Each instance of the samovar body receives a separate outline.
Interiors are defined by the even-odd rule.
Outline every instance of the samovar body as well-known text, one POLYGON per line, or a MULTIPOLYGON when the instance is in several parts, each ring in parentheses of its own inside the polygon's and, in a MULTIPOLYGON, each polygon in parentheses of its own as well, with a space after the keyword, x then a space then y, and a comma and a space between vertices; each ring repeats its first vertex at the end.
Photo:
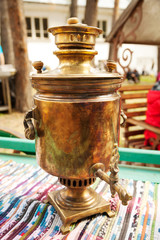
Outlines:
POLYGON ((95 99, 79 99, 66 102, 63 98, 59 101, 49 100, 45 99, 45 101, 38 96, 34 96, 34 102, 38 110, 38 117, 39 121, 36 128, 37 129, 36 144, 36 154, 39 165, 47 172, 55 176, 61 176, 61 178, 75 179, 85 179, 93 176, 90 171, 90 166, 100 162, 104 164, 107 172, 109 169, 114 141, 118 139, 119 117, 119 95, 115 93, 107 95, 101 100, 100 96, 95 99))
POLYGON ((103 74, 96 71, 92 66, 93 57, 98 53, 94 50, 95 38, 101 31, 100 29, 81 24, 79 24, 77 18, 70 18, 66 26, 51 28, 49 30, 55 37, 56 43, 59 49, 55 53, 59 59, 60 63, 58 68, 52 71, 46 73, 42 73, 42 62, 35 62, 34 66, 37 70, 37 74, 32 75, 32 86, 38 91, 34 96, 34 105, 31 111, 26 114, 24 122, 25 130, 25 134, 27 138, 36 140, 36 157, 40 167, 50 174, 58 177, 61 184, 66 185, 62 190, 49 193, 48 200, 56 209, 60 215, 63 223, 61 230, 64 232, 68 231, 71 223, 90 215, 106 212, 110 216, 114 215, 110 208, 110 203, 106 201, 96 193, 93 189, 88 186, 95 182, 96 176, 108 182, 113 197, 117 191, 123 204, 127 204, 127 201, 131 198, 124 188, 119 185, 118 180, 118 162, 119 158, 118 149, 118 142, 121 110, 120 103, 120 97, 117 91, 122 82, 122 77, 116 73, 111 73, 116 66, 113 61, 108 61, 107 65, 109 72, 103 74), (106 174, 109 170, 111 173, 110 177, 106 174))

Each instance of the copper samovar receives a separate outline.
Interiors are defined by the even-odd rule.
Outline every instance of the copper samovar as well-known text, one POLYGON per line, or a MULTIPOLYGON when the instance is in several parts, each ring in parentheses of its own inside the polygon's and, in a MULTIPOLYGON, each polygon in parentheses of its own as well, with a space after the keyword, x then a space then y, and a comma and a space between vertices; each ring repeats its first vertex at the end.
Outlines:
POLYGON ((96 38, 102 31, 98 28, 79 23, 77 18, 69 18, 66 26, 59 26, 48 29, 55 37, 56 46, 60 49, 53 53, 59 58, 60 63, 58 68, 52 71, 42 73, 43 62, 34 62, 33 66, 37 69, 37 74, 32 75, 32 86, 38 91, 34 96, 34 107, 26 114, 24 122, 26 139, 36 139, 36 157, 40 167, 50 174, 58 177, 61 184, 65 186, 63 189, 48 193, 48 200, 55 208, 61 217, 63 224, 61 228, 62 232, 69 231, 70 224, 80 219, 94 214, 106 212, 110 216, 114 215, 110 207, 110 203, 105 200, 91 188, 89 186, 94 183, 96 176, 106 181, 110 186, 112 197, 117 192, 124 205, 132 198, 123 187, 118 183, 118 162, 119 158, 118 149, 118 140, 120 121, 120 115, 125 116, 121 114, 120 105, 120 97, 117 92, 122 82, 122 77, 117 73, 111 73, 117 66, 112 60, 107 62, 108 72, 103 73, 99 72, 92 67, 92 61, 97 52, 94 48, 96 38), (106 174, 109 170, 111 172, 110 176, 106 174), (34 123, 31 122, 34 118, 34 123))

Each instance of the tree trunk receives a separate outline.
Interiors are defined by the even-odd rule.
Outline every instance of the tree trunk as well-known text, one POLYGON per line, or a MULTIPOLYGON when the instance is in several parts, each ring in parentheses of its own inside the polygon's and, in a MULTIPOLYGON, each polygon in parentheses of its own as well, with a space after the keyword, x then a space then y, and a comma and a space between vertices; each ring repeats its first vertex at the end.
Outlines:
POLYGON ((97 20, 98 4, 98 0, 87 0, 86 4, 85 13, 85 18, 84 23, 85 23, 90 26, 95 26, 96 28, 97 24, 97 20))
MULTIPOLYGON (((114 7, 112 21, 112 28, 114 24, 115 23, 119 16, 119 0, 114 0, 114 7)), ((109 55, 109 59, 111 60, 115 60, 114 57, 114 48, 113 43, 110 43, 109 55)))
POLYGON ((159 74, 160 70, 160 46, 158 46, 158 67, 157 71, 159 74))
POLYGON ((13 47, 13 43, 11 35, 10 25, 8 13, 8 9, 6 0, 1 0, 1 33, 1 43, 5 59, 5 63, 14 65, 14 60, 13 47))
POLYGON ((71 0, 70 11, 70 17, 77 17, 77 0, 71 0))
POLYGON ((114 24, 115 23, 119 16, 119 0, 115 0, 114 3, 114 7, 112 21, 112 28, 114 24))
POLYGON ((29 63, 27 49, 27 41, 26 43, 27 38, 26 35, 25 20, 23 11, 22 0, 7 0, 8 6, 8 10, 10 22, 13 45, 15 60, 15 67, 17 71, 16 78, 16 85, 15 83, 16 91, 16 109, 22 112, 26 111, 30 108, 31 104, 31 85, 29 79, 29 63))

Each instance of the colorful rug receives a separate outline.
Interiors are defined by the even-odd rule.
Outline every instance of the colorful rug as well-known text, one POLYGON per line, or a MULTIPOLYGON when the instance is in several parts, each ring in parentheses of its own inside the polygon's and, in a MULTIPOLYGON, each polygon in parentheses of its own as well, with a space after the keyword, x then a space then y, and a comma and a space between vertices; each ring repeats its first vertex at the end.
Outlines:
POLYGON ((71 226, 71 232, 66 235, 62 235, 60 231, 61 221, 53 206, 42 203, 46 198, 47 192, 62 188, 56 177, 51 176, 38 167, 17 163, 12 161, 4 162, 0 160, 0 239, 3 240, 22 240, 26 239, 31 240, 35 239, 52 240, 50 239, 59 240, 81 240, 99 240, 103 239, 110 240, 129 240, 133 239, 140 240, 144 239, 152 240, 156 240, 160 239, 160 184, 156 184, 149 182, 145 182, 129 180, 123 182, 127 187, 128 191, 133 195, 133 199, 128 206, 121 205, 117 196, 113 199, 110 198, 109 188, 106 183, 97 179, 92 187, 107 200, 110 199, 113 210, 117 209, 115 218, 109 218, 104 214, 91 217, 71 226))

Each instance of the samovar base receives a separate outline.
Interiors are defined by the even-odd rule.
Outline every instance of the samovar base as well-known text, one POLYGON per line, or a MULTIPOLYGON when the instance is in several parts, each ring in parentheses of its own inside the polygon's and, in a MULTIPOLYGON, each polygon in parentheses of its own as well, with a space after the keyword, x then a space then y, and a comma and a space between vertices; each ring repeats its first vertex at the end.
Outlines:
POLYGON ((79 189, 69 188, 65 188, 58 191, 55 191, 48 193, 48 202, 53 205, 56 210, 58 213, 61 219, 63 224, 61 227, 61 231, 64 235, 70 231, 70 226, 71 224, 76 222, 81 219, 83 219, 89 216, 101 213, 101 214, 105 212, 110 217, 114 217, 115 213, 111 211, 110 203, 108 202, 104 199, 97 193, 91 188, 79 189))

